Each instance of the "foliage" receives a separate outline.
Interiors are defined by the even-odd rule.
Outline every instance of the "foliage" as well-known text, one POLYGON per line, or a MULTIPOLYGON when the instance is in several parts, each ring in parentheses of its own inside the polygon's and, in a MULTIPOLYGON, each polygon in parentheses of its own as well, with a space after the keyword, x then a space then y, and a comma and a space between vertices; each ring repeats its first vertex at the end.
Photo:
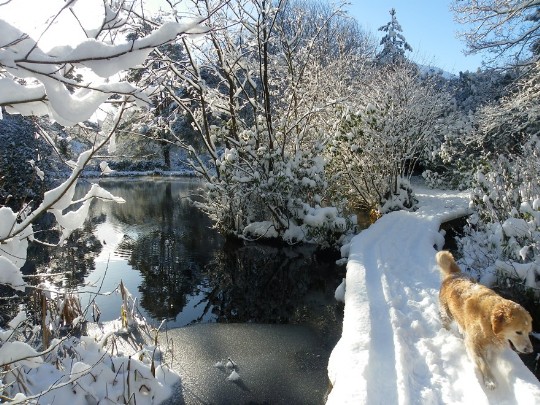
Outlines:
POLYGON ((485 153, 482 165, 477 173, 472 201, 477 213, 471 218, 467 237, 462 240, 462 250, 472 257, 477 257, 468 264, 474 268, 486 267, 493 272, 497 272, 504 278, 511 279, 532 288, 538 288, 537 278, 539 273, 538 264, 539 251, 538 240, 540 236, 540 187, 540 147, 537 122, 538 112, 538 92, 536 84, 538 75, 538 67, 534 66, 528 75, 519 82, 515 93, 502 99, 497 107, 489 105, 481 111, 482 123, 477 133, 479 141, 484 147, 485 153))
POLYGON ((472 181, 478 168, 485 164, 486 156, 504 149, 509 143, 510 136, 501 134, 497 135, 495 131, 486 131, 487 125, 506 120, 501 116, 495 119, 494 114, 486 115, 489 111, 502 113, 500 101, 514 88, 519 74, 519 69, 508 69, 504 71, 490 69, 473 73, 467 72, 460 72, 459 77, 448 81, 448 89, 455 99, 455 106, 458 113, 452 121, 447 123, 447 129, 443 135, 443 139, 434 153, 431 160, 426 161, 423 176, 430 186, 441 188, 466 189, 472 186, 472 181))
POLYGON ((498 102, 489 104, 479 112, 479 119, 480 125, 477 134, 477 142, 488 152, 494 152, 516 154, 521 152, 520 148, 533 136, 538 135, 540 128, 540 91, 538 83, 540 79, 540 62, 535 62, 530 67, 498 102))
MULTIPOLYGON (((4 145, 0 153, 0 203, 11 207, 18 211, 24 204, 25 199, 39 201, 42 195, 42 184, 35 169, 29 163, 30 161, 37 162, 39 161, 38 145, 39 144, 34 135, 36 131, 35 125, 28 120, 16 116, 12 117, 7 115, 4 119, 0 121, 0 142, 4 145), (16 135, 18 138, 18 142, 13 141, 16 135)), ((39 166, 42 166, 43 162, 39 162, 39 166)))
POLYGON ((69 175, 70 168, 64 163, 74 157, 67 143, 68 135, 62 127, 44 118, 24 117, 18 114, 12 115, 5 112, 0 122, 0 143, 4 146, 0 151, 0 206, 5 205, 17 211, 26 206, 35 207, 42 201, 44 193, 49 189, 60 184, 58 179, 69 175))
POLYGON ((206 211, 222 231, 228 232, 232 229, 249 239, 268 238, 280 238, 289 243, 296 243, 302 241, 311 241, 324 246, 335 243, 340 236, 354 225, 353 219, 344 217, 333 207, 321 208, 321 202, 323 193, 327 186, 324 175, 324 163, 321 157, 321 147, 308 151, 298 151, 293 155, 276 151, 272 154, 263 146, 254 151, 247 145, 239 150, 227 148, 218 166, 221 174, 219 182, 215 180, 207 185, 208 195, 204 203, 197 204, 206 211), (253 155, 257 157, 256 163, 261 166, 254 166, 253 155), (312 206, 305 201, 314 201, 312 206), (246 159, 245 152, 251 153, 246 159), (272 170, 267 170, 271 164, 272 170))
POLYGON ((480 272, 487 271, 487 276, 498 273, 505 278, 509 277, 531 288, 539 288, 537 278, 540 270, 537 263, 540 252, 538 242, 540 235, 540 170, 540 141, 535 137, 525 144, 520 155, 507 156, 499 155, 497 159, 491 162, 477 174, 472 201, 476 212, 469 220, 467 236, 461 240, 461 248, 465 255, 474 259, 469 261, 468 266, 480 272))
POLYGON ((442 136, 445 123, 452 119, 451 97, 448 93, 434 85, 433 78, 422 76, 413 66, 402 64, 371 71, 363 86, 357 89, 357 98, 345 108, 341 110, 341 120, 335 131, 329 152, 329 169, 331 176, 330 186, 333 193, 345 197, 354 208, 365 210, 378 209, 384 212, 397 209, 412 209, 415 203, 408 181, 413 174, 418 162, 429 157, 434 146, 442 136))

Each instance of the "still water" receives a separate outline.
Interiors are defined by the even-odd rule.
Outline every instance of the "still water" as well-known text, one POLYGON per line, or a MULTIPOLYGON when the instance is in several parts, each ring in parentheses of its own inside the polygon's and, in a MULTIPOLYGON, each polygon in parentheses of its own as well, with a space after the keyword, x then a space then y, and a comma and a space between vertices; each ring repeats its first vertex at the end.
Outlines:
MULTIPOLYGON (((52 250, 38 267, 47 266, 51 272, 71 271, 61 282, 84 293, 82 298, 87 302, 94 297, 101 313, 100 322, 119 318, 121 301, 119 294, 101 295, 111 291, 122 281, 138 303, 142 313, 153 325, 165 320, 169 327, 179 327, 197 323, 273 323, 310 325, 332 340, 339 338, 342 311, 332 297, 344 274, 344 269, 335 266, 335 256, 317 252, 313 246, 285 246, 237 241, 227 241, 212 228, 209 219, 201 212, 190 204, 189 197, 196 193, 201 184, 195 179, 123 179, 99 179, 100 185, 115 195, 126 199, 125 205, 98 201, 93 202, 89 219, 84 228, 76 233, 75 240, 61 249, 52 250)), ((82 181, 80 187, 81 194, 90 186, 89 181, 82 181)))

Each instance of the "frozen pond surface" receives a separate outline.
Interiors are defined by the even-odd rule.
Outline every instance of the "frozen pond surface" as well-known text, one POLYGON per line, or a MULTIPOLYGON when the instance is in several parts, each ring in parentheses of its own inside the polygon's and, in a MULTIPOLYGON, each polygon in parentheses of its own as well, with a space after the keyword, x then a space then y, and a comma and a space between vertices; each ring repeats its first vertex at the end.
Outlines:
POLYGON ((310 328, 300 325, 220 324, 205 324, 170 330, 167 336, 163 335, 162 339, 172 339, 176 346, 176 355, 172 362, 173 368, 179 372, 182 377, 181 386, 176 389, 170 404, 323 404, 329 387, 327 373, 328 352, 323 341, 310 328), (237 379, 231 378, 232 371, 236 372, 237 379), (234 364, 229 363, 229 358, 234 364))

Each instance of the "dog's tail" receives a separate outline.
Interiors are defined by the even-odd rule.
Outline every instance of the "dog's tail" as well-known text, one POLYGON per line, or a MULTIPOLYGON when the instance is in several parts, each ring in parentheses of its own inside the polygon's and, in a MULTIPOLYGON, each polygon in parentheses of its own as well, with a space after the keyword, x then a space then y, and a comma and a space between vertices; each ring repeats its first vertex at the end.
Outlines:
POLYGON ((436 254, 436 261, 440 268, 441 272, 445 277, 456 273, 460 273, 460 269, 456 263, 453 256, 450 252, 446 251, 441 251, 436 254))

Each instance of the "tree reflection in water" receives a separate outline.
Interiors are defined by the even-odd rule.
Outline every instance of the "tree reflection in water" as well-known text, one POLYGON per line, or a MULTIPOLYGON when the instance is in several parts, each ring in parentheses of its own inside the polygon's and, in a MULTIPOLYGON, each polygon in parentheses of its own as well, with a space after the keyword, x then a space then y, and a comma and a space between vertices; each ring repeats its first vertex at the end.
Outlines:
POLYGON ((123 234, 122 238, 115 248, 115 255, 124 258, 131 268, 139 271, 138 291, 130 291, 136 296, 147 315, 156 320, 175 320, 202 283, 201 269, 209 260, 213 251, 222 246, 222 238, 210 228, 211 224, 204 214, 190 204, 188 197, 194 194, 199 186, 198 182, 189 179, 175 180, 136 180, 122 181, 113 179, 99 182, 101 186, 126 200, 126 204, 97 204, 93 213, 106 212, 108 222, 112 224, 114 229, 123 234))
POLYGON ((220 250, 216 251, 212 262, 206 267, 205 272, 213 291, 208 295, 208 304, 219 322, 232 322, 288 323, 296 321, 303 306, 307 305, 306 298, 316 293, 332 297, 335 289, 338 275, 333 260, 323 260, 316 253, 315 246, 276 246, 251 243, 247 244, 236 244, 228 243, 220 250))
MULTIPOLYGON (((183 179, 172 180, 102 179, 100 185, 115 195, 126 199, 126 204, 113 204, 97 201, 92 204, 90 224, 81 233, 80 240, 93 240, 94 236, 102 242, 102 251, 86 260, 77 261, 77 255, 63 256, 63 265, 77 267, 77 283, 82 284, 85 273, 96 267, 95 273, 117 280, 135 277, 131 293, 137 297, 146 315, 156 321, 168 320, 171 327, 197 322, 252 322, 277 323, 304 322, 311 309, 325 317, 334 316, 337 308, 332 294, 343 276, 344 269, 338 269, 334 263, 335 257, 317 253, 313 246, 283 246, 235 241, 226 241, 213 229, 207 217, 191 205, 187 197, 194 194, 199 186, 197 180, 183 179)), ((110 316, 119 316, 117 307, 110 316)), ((106 314, 101 320, 108 320, 106 314)))

